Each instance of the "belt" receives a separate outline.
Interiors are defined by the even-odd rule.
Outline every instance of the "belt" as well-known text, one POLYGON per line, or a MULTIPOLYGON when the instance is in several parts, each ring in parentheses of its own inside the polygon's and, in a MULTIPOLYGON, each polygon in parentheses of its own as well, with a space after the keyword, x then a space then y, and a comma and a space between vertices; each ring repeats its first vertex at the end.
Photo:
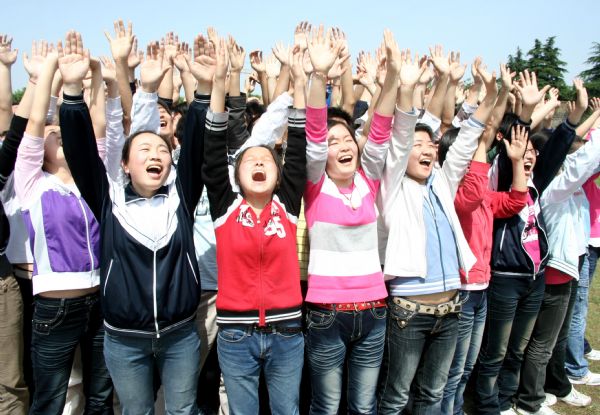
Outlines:
POLYGON ((402 297, 391 297, 394 304, 406 310, 415 312, 421 314, 426 314, 440 317, 452 313, 459 313, 462 309, 462 305, 459 301, 458 293, 457 296, 451 301, 435 305, 428 305, 408 300, 402 297))
POLYGON ((352 303, 336 303, 326 304, 316 303, 315 306, 329 310, 348 311, 362 311, 377 308, 387 307, 385 300, 375 300, 375 301, 352 303))
POLYGON ((298 326, 291 326, 274 325, 268 324, 264 326, 254 325, 250 326, 254 332, 269 334, 278 333, 282 333, 293 334, 302 332, 302 327, 298 326))

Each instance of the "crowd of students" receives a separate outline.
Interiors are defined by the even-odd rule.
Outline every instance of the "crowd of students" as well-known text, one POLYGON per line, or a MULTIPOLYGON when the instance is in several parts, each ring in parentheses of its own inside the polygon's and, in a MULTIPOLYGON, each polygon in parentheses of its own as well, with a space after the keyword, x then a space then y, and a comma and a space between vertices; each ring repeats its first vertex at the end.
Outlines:
POLYGON ((201 372, 215 346, 221 373, 219 414, 256 414, 267 406, 272 414, 337 414, 341 407, 353 414, 463 414, 465 392, 472 395, 474 414, 550 414, 557 399, 574 406, 590 406, 591 400, 572 385, 600 385, 600 375, 590 371, 586 360, 600 357, 596 350, 586 350, 585 334, 588 294, 600 246, 600 100, 592 97, 588 116, 588 95, 581 80, 575 79, 576 101, 568 103, 566 119, 555 122, 555 112, 561 105, 556 88, 539 88, 535 72, 512 73, 504 64, 495 73, 478 58, 471 64, 472 83, 467 89, 459 51, 447 54, 437 45, 425 57, 400 48, 388 29, 378 50, 360 53, 353 69, 346 36, 340 29, 299 23, 291 47, 278 43, 268 58, 259 50, 248 54, 253 71, 242 90, 240 82, 247 52, 233 37, 223 38, 212 28, 188 45, 171 32, 140 53, 132 27, 118 20, 108 38, 113 58, 91 56, 78 32, 71 31, 56 46, 40 40, 23 59, 29 80, 19 104, 12 106, 11 68, 17 57, 8 36, 0 36, 0 130, 4 131, 0 155, 0 289, 0 414, 131 413, 203 414, 201 372), (74 386, 83 385, 84 405, 76 410, 74 386), (259 394, 261 378, 267 386, 268 402, 259 394), (260 83, 260 99, 249 96, 260 83))

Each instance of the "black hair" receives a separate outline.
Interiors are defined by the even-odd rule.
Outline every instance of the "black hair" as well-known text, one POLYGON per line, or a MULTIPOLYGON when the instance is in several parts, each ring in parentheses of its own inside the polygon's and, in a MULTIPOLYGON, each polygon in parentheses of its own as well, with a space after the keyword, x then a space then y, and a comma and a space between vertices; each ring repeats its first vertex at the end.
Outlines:
POLYGON ((258 147, 264 148, 268 150, 273 158, 276 165, 277 171, 277 179, 274 191, 274 193, 278 191, 280 184, 282 175, 282 171, 283 165, 281 159, 276 150, 266 145, 259 145, 257 146, 252 146, 246 148, 238 154, 235 160, 234 169, 234 178, 235 182, 239 188, 241 194, 244 196, 243 190, 240 184, 239 173, 239 169, 244 156, 246 152, 250 149, 258 147))
POLYGON ((129 155, 132 143, 134 139, 138 136, 142 134, 147 133, 160 137, 166 144, 170 153, 172 150, 172 144, 170 141, 159 135, 155 131, 145 130, 141 130, 132 134, 126 139, 122 149, 122 159, 121 159, 123 163, 128 163, 129 159, 129 155))
POLYGON ((188 112, 186 111, 184 112, 183 112, 181 116, 177 122, 177 125, 175 130, 174 135, 181 143, 182 138, 183 139, 184 135, 186 120, 188 112))
POLYGON ((260 104, 257 100, 249 100, 246 105, 245 118, 248 132, 251 133, 253 128, 254 124, 266 110, 264 105, 260 104))
POLYGON ((438 148, 438 157, 439 165, 442 166, 445 160, 448 151, 457 138, 460 128, 452 128, 445 131, 439 143, 438 148))
POLYGON ((538 151, 541 151, 550 138, 550 136, 547 132, 543 131, 540 131, 533 134, 529 137, 529 141, 530 141, 534 149, 538 151))
POLYGON ((435 136, 433 131, 431 127, 428 125, 424 123, 417 123, 415 126, 415 133, 418 132, 423 132, 427 133, 429 137, 432 142, 435 142, 435 136))
POLYGON ((338 125, 340 125, 346 129, 353 139, 356 144, 358 144, 356 139, 355 136, 355 131, 353 127, 349 124, 348 125, 345 121, 341 121, 338 119, 334 119, 328 118, 327 123, 327 130, 329 130, 334 127, 338 125))
POLYGON ((342 120, 349 126, 353 126, 353 118, 351 114, 339 107, 329 107, 327 110, 327 117, 328 119, 335 118, 342 120))

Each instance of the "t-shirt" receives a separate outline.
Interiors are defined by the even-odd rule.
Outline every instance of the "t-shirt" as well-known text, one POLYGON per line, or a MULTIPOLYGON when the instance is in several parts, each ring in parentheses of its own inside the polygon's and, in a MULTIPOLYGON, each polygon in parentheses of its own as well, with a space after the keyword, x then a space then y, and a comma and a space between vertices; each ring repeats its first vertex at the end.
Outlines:
POLYGON ((527 206, 529 210, 529 214, 522 237, 522 243, 525 250, 533 261, 535 274, 539 271, 541 260, 541 256, 538 235, 538 230, 536 225, 535 206, 534 201, 528 193, 527 200, 527 206))
POLYGON ((563 284, 568 283, 572 280, 571 276, 563 272, 549 266, 545 268, 545 283, 548 285, 559 285, 563 284))

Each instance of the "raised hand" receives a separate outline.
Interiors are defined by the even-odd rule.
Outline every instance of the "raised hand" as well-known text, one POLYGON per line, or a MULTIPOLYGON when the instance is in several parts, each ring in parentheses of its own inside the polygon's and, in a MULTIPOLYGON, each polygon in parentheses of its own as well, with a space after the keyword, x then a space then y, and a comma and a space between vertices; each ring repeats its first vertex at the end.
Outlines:
POLYGON ((496 72, 489 73, 485 65, 479 61, 475 67, 476 72, 481 78, 484 85, 486 89, 486 94, 491 94, 495 97, 498 91, 496 80, 496 72))
POLYGON ((244 66, 245 58, 246 54, 244 48, 238 45, 233 37, 229 35, 227 44, 231 71, 241 72, 244 66))
POLYGON ((215 46, 201 34, 196 37, 194 43, 193 59, 187 54, 183 55, 192 74, 199 82, 211 83, 215 74, 216 64, 215 46))
POLYGON ((170 68, 170 67, 164 56, 164 49, 160 47, 158 42, 151 42, 147 47, 146 57, 144 61, 141 65, 141 74, 140 76, 142 88, 145 92, 156 92, 164 76, 170 68))
POLYGON ((129 22, 126 29, 122 19, 114 22, 115 37, 113 38, 108 32, 104 32, 106 37, 110 44, 111 52, 115 61, 120 60, 127 60, 131 53, 135 37, 133 34, 132 23, 129 22))
POLYGON ((460 51, 455 52, 453 50, 450 55, 450 71, 449 73, 451 82, 458 83, 465 73, 466 69, 466 64, 461 65, 460 60, 460 51))
POLYGON ((223 80, 224 81, 227 75, 227 71, 229 63, 229 57, 227 49, 227 45, 224 38, 219 38, 215 44, 216 66, 215 75, 215 79, 223 80))
POLYGON ((0 63, 5 66, 9 67, 13 65, 17 58, 18 50, 12 50, 12 38, 7 35, 0 35, 0 63))
POLYGON ((255 50, 250 53, 250 61, 252 69, 256 71, 258 73, 264 73, 266 70, 265 63, 263 60, 263 52, 259 50, 255 50))
POLYGON ((550 87, 549 84, 540 90, 538 89, 537 78, 535 72, 530 72, 526 69, 519 74, 520 80, 515 86, 519 93, 520 94, 523 106, 529 106, 534 107, 537 103, 541 101, 550 87))
POLYGON ((127 64, 130 71, 134 71, 136 67, 140 65, 144 57, 143 51, 138 50, 138 40, 134 37, 133 41, 133 45, 127 59, 127 64))
POLYGON ((298 46, 301 52, 304 52, 307 48, 307 39, 312 27, 308 22, 304 21, 298 24, 295 29, 294 36, 294 46, 298 46))
POLYGON ((384 33, 384 41, 386 61, 386 69, 388 73, 392 73, 396 75, 400 72, 400 67, 402 63, 401 53, 397 44, 391 31, 385 28, 384 33))
POLYGON ((292 50, 291 59, 291 74, 295 83, 300 82, 306 84, 307 79, 307 75, 304 68, 303 61, 304 52, 300 46, 296 45, 292 50))
POLYGON ((579 122, 588 105, 588 94, 586 89, 583 84, 583 80, 580 78, 574 78, 573 84, 576 90, 577 96, 573 108, 568 117, 568 121, 573 125, 577 125, 579 122))
POLYGON ((525 126, 515 125, 512 129, 511 141, 509 142, 505 137, 503 140, 507 152, 507 156, 513 161, 522 160, 525 154, 526 149, 528 140, 528 130, 525 126))
POLYGON ((42 41, 38 42, 34 41, 32 43, 31 56, 30 58, 26 52, 23 55, 23 60, 24 66, 31 80, 36 81, 41 71, 41 69, 48 51, 48 45, 46 41, 42 41))
POLYGON ((334 64, 336 59, 338 56, 342 46, 340 42, 333 43, 327 39, 331 36, 325 36, 323 25, 320 25, 318 29, 313 29, 310 40, 308 43, 308 51, 313 68, 313 72, 319 73, 326 77, 329 71, 334 64))
POLYGON ((172 32, 168 32, 163 39, 162 37, 160 44, 164 51, 164 58, 169 64, 173 64, 179 48, 179 40, 177 35, 172 32))
POLYGON ((248 76, 245 81, 245 86, 244 88, 246 95, 250 96, 249 95, 253 92, 254 92, 256 85, 257 80, 253 78, 249 76, 248 76))
POLYGON ((265 61, 265 70, 268 78, 276 78, 279 76, 280 72, 280 64, 278 60, 276 59, 274 55, 269 55, 265 61))
POLYGON ((450 65, 449 58, 443 54, 443 48, 441 45, 437 45, 429 48, 430 52, 430 61, 433 63, 434 67, 440 75, 449 75, 450 69, 450 65))
POLYGON ((510 68, 505 64, 500 64, 500 71, 502 84, 502 88, 507 91, 511 91, 514 87, 513 82, 513 78, 516 74, 516 72, 511 72, 510 68))
POLYGON ((277 42, 275 46, 272 49, 273 54, 277 60, 281 63, 282 66, 290 66, 291 50, 289 46, 284 46, 282 42, 277 42))
POLYGON ((63 80, 64 87, 71 85, 77 88, 80 86, 90 67, 90 59, 89 50, 83 49, 83 43, 80 32, 71 31, 66 34, 64 49, 60 40, 57 45, 58 53, 58 64, 63 80))
POLYGON ((176 68, 181 72, 188 72, 189 70, 185 57, 190 55, 190 49, 187 43, 184 42, 177 45, 177 51, 173 62, 176 68))
POLYGON ((409 48, 408 50, 402 52, 401 55, 400 84, 404 87, 412 88, 417 84, 427 68, 427 60, 420 60, 417 52, 412 60, 411 56, 411 52, 409 48))
POLYGON ((101 56, 99 59, 102 64, 102 74, 103 80, 107 83, 114 83, 117 81, 116 76, 116 69, 113 60, 105 56, 101 56))
POLYGON ((592 97, 594 98, 591 98, 590 107, 593 112, 600 112, 600 98, 596 97, 592 97))
POLYGON ((421 76, 419 80, 419 84, 426 85, 430 83, 433 79, 435 76, 435 74, 429 63, 427 56, 426 55, 422 57, 420 63, 419 61, 419 66, 421 66, 425 63, 425 70, 421 76))

